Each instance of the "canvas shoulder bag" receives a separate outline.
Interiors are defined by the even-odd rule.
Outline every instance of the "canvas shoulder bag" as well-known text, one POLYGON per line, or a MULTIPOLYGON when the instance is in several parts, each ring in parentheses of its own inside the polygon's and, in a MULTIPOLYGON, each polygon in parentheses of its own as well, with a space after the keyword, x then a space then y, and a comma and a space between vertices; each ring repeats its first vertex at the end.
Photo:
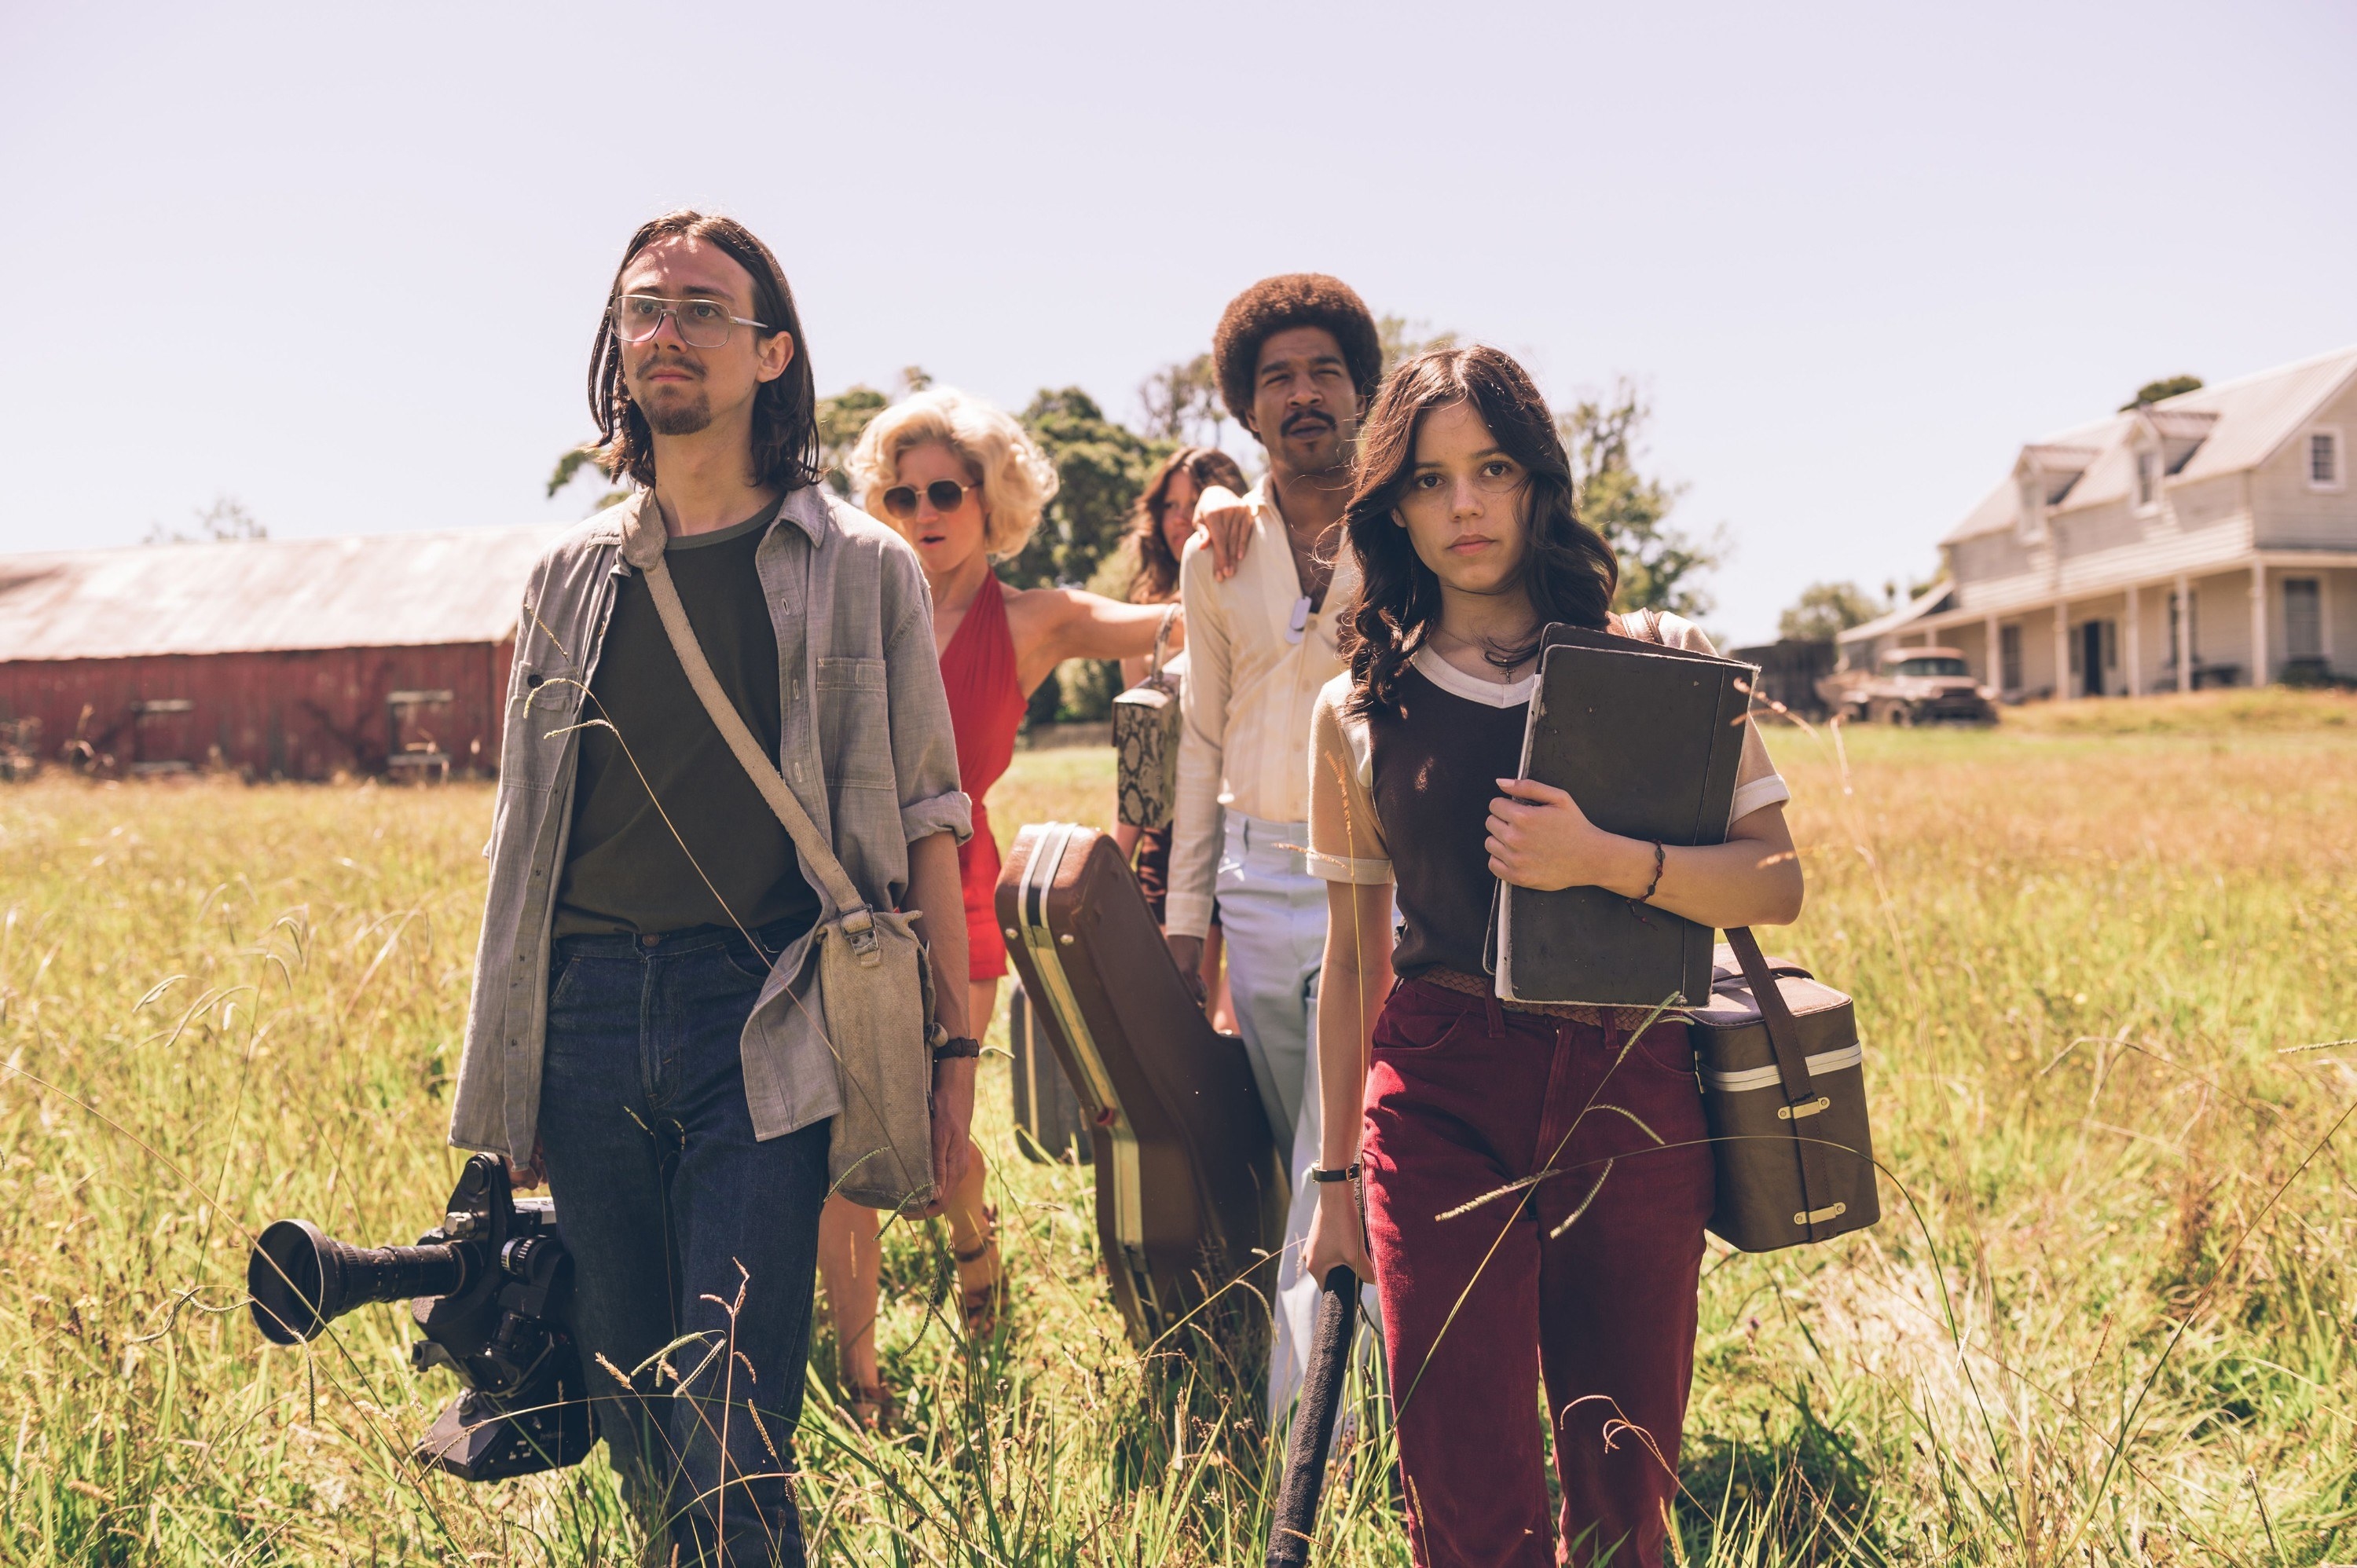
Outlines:
POLYGON ((1111 706, 1111 737, 1116 752, 1118 822, 1149 831, 1168 828, 1174 817, 1181 722, 1180 674, 1167 668, 1165 655, 1170 630, 1179 610, 1175 604, 1165 614, 1157 632, 1148 673, 1138 684, 1117 694, 1111 706))
MULTIPOLYGON (((1716 1197, 1708 1229, 1743 1251, 1763 1251, 1828 1239, 1876 1224, 1879 1212, 1860 1045, 1852 999, 1795 965, 1768 960, 1749 928, 1724 931, 1730 961, 1715 962, 1713 993, 1706 1004, 1687 1009, 1688 1026, 1714 1157, 1716 1197)), ((1646 609, 1624 618, 1633 636, 1663 644, 1659 613, 1646 609)))
POLYGON ((709 717, 792 840, 803 864, 817 877, 830 908, 814 934, 820 1031, 835 1060, 842 1102, 831 1134, 829 1173, 834 1190, 864 1206, 896 1212, 923 1207, 935 1197, 931 1155, 931 1049, 937 1031, 929 954, 909 915, 869 905, 720 687, 707 662, 662 557, 645 571, 650 589, 673 649, 709 717))

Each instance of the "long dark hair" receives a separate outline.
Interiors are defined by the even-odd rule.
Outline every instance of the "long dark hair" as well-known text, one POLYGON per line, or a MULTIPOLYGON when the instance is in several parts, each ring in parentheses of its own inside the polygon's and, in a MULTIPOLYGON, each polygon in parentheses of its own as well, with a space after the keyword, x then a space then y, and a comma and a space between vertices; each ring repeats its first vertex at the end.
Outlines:
MULTIPOLYGON (((1469 405, 1501 449, 1526 471, 1520 499, 1529 537, 1522 580, 1542 627, 1553 622, 1603 628, 1618 583, 1618 562, 1606 541, 1578 520, 1568 458, 1550 410, 1525 371, 1512 358, 1491 347, 1430 350, 1400 365, 1385 383, 1361 433, 1355 489, 1340 524, 1362 570, 1358 599, 1343 618, 1343 650, 1353 678, 1352 712, 1398 711, 1398 684, 1440 606, 1439 580, 1415 553, 1408 531, 1395 521, 1395 511, 1413 470, 1416 435, 1426 414, 1460 401, 1469 405)), ((1490 651, 1492 661, 1511 669, 1536 653, 1536 632, 1530 645, 1490 651)))
POLYGON ((822 475, 812 359, 789 284, 776 258, 764 243, 736 220, 682 208, 646 222, 631 236, 613 280, 596 338, 587 380, 588 401, 600 435, 593 455, 609 477, 626 474, 644 487, 655 483, 652 435, 643 415, 625 394, 621 344, 613 326, 612 307, 630 262, 650 244, 681 236, 709 243, 741 264, 752 279, 754 317, 791 336, 795 351, 784 373, 757 388, 751 417, 752 480, 787 491, 817 482, 822 475))
POLYGON ((1179 563, 1170 548, 1163 524, 1171 482, 1180 471, 1189 475, 1200 491, 1217 484, 1242 495, 1248 484, 1235 458, 1216 448, 1185 446, 1173 453, 1158 468, 1137 501, 1127 538, 1138 562, 1128 596, 1135 603, 1163 603, 1178 596, 1179 563))

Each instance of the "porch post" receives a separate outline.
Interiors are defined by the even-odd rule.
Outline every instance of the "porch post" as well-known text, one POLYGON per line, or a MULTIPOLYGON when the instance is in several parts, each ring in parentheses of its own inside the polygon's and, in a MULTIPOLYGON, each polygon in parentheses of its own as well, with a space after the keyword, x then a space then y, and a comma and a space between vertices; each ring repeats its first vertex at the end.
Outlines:
POLYGON ((2059 600, 2052 607, 2053 629, 2052 636, 2055 677, 2054 693, 2057 700, 2074 698, 2080 693, 2071 688, 2069 662, 2069 637, 2067 602, 2059 600))
POLYGON ((1996 616, 1991 613, 1985 618, 1985 683, 2002 692, 2004 687, 1999 622, 1996 616))
POLYGON ((2251 620, 2253 649, 2252 669, 2252 683, 2255 687, 2267 685, 2271 679, 2268 638, 2266 568, 2263 560, 2255 555, 2252 564, 2251 600, 2251 620))
POLYGON ((2180 693, 2192 691, 2192 645, 2191 626, 2193 611, 2190 576, 2179 573, 2175 583, 2177 608, 2174 631, 2177 686, 2180 693))
POLYGON ((2125 656, 2126 663, 2127 693, 2131 696, 2142 696, 2144 687, 2141 666, 2140 618, 2140 600, 2138 585, 2130 583, 2126 591, 2126 628, 2125 656))

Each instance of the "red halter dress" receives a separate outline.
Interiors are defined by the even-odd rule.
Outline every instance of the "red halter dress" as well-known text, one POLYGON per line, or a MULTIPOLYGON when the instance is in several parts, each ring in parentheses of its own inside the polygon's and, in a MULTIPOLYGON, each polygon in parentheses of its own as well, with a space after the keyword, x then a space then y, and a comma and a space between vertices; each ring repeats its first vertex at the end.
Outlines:
POLYGON ((1006 616, 1004 586, 994 574, 988 575, 941 658, 963 789, 973 801, 973 837, 960 847, 959 858, 969 943, 969 975, 973 981, 996 980, 1007 972, 1006 952, 995 911, 995 889, 1002 863, 985 805, 985 796, 1011 763, 1017 732, 1028 703, 1018 682, 1017 655, 1006 616))

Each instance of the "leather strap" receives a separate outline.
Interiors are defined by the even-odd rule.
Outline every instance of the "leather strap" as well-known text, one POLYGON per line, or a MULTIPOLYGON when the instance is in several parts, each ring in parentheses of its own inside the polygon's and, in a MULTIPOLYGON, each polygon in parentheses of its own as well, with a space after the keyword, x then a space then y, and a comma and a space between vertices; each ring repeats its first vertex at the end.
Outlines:
POLYGON ((1781 993, 1778 975, 1792 972, 1790 966, 1770 966, 1749 928, 1734 928, 1724 932, 1738 961, 1766 1028, 1789 1104, 1799 1105, 1813 1098, 1813 1090, 1795 1021, 1781 993))
POLYGON ((643 572, 670 643, 700 702, 731 751, 791 837, 803 862, 817 875, 847 934, 855 939, 873 928, 869 907, 828 844, 718 683, 701 648, 662 557, 659 553, 643 572))
POLYGON ((1818 1240, 1821 1227, 1828 1235, 1839 1233, 1838 1214, 1815 1221, 1805 1217, 1824 1210, 1836 1186, 1827 1166, 1828 1152, 1823 1141, 1804 1129, 1803 1109, 1816 1100, 1796 1023, 1781 993, 1777 975, 1791 966, 1769 966, 1749 929, 1738 927, 1724 932, 1743 970, 1770 1039, 1790 1112, 1803 1197, 1801 1211, 1794 1216, 1807 1240, 1818 1240))

